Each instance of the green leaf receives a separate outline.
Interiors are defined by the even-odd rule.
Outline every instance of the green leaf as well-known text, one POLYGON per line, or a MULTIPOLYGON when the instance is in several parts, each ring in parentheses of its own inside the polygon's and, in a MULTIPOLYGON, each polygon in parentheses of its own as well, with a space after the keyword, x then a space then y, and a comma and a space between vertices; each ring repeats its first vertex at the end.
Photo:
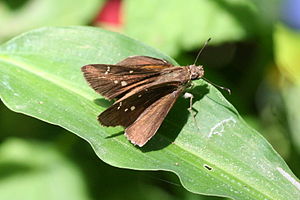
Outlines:
POLYGON ((78 168, 64 157, 52 146, 50 144, 44 143, 24 141, 19 139, 10 139, 1 144, 0 149, 0 199, 27 200, 38 200, 42 199, 47 200, 61 200, 65 199, 80 200, 89 200, 87 189, 84 184, 84 180, 78 168))
POLYGON ((90 143, 100 159, 114 166, 140 170, 164 170, 173 172, 178 175, 184 187, 194 193, 225 196, 237 199, 297 199, 300 194, 299 182, 282 159, 259 133, 249 127, 241 118, 235 109, 221 94, 218 90, 201 80, 195 82, 195 86, 191 91, 196 98, 193 107, 198 111, 194 121, 187 110, 188 100, 180 98, 153 139, 142 148, 134 147, 122 134, 122 128, 108 128, 99 126, 96 116, 107 107, 108 102, 92 90, 85 81, 80 70, 81 66, 92 63, 115 63, 130 55, 146 55, 166 59, 176 64, 173 60, 159 52, 139 42, 119 34, 89 27, 77 27, 55 28, 50 27, 36 30, 17 37, 0 47, 0 77, 1 99, 11 109, 60 126, 76 134, 90 143))
POLYGON ((126 34, 130 36, 141 40, 156 47, 173 56, 182 50, 190 50, 199 48, 208 38, 212 38, 211 44, 232 41, 236 41, 257 35, 269 28, 267 25, 271 23, 268 18, 273 17, 274 7, 279 5, 278 0, 266 1, 268 2, 260 1, 256 2, 247 0, 235 0, 237 1, 225 0, 212 1, 210 0, 191 0, 187 1, 183 0, 164 1, 158 0, 132 0, 130 1, 125 1, 124 10, 124 15, 126 23, 124 25, 126 34), (265 8, 268 8, 268 12, 265 12, 265 8))
POLYGON ((99 11, 99 8, 103 0, 93 0, 77 1, 75 4, 73 0, 15 0, 11 1, 0 1, 0 42, 6 39, 25 31, 35 28, 43 26, 52 25, 80 25, 87 24, 94 16, 95 18, 95 13, 99 11))

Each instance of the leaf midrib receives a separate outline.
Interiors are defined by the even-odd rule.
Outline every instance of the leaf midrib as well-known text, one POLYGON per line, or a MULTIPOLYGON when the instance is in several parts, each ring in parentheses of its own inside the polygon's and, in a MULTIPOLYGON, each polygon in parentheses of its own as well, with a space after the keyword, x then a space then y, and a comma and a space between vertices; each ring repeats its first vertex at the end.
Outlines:
POLYGON ((36 75, 39 77, 41 77, 46 80, 68 91, 70 91, 74 93, 79 96, 81 96, 86 99, 91 100, 93 99, 93 96, 83 90, 73 87, 72 86, 69 82, 64 79, 58 78, 57 76, 53 76, 52 74, 42 71, 27 64, 23 62, 18 61, 14 59, 12 59, 8 56, 6 56, 0 55, 0 61, 3 61, 1 62, 12 64, 26 71, 36 75), (56 84, 59 83, 61 84, 56 84))

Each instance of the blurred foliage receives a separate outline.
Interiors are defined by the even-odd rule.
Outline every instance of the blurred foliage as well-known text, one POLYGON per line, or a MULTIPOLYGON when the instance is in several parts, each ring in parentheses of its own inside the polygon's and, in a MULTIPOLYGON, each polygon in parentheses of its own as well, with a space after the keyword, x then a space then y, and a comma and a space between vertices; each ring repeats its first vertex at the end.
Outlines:
POLYGON ((87 194, 86 185, 84 185, 82 175, 77 166, 71 163, 57 151, 53 145, 43 142, 39 142, 27 141, 19 139, 13 139, 11 138, 2 143, 0 149, 0 199, 27 200, 32 200, 34 196, 37 199, 66 199, 65 197, 76 200, 85 200, 90 199, 87 194))
POLYGON ((272 23, 278 13, 276 9, 278 4, 278 0, 264 1, 257 2, 246 0, 217 0, 219 1, 204 0, 200 1, 196 0, 184 1, 186 0, 167 1, 163 2, 159 0, 132 0, 125 1, 124 26, 124 32, 134 38, 138 39, 158 48, 172 56, 177 56, 181 50, 187 51, 199 48, 208 38, 212 38, 211 44, 218 44, 230 41, 238 41, 243 40, 264 34, 269 31, 272 23), (268 12, 262 12, 261 5, 268 8, 268 12))
POLYGON ((71 0, 0 0, 0 43, 16 35, 34 28, 38 28, 38 27, 55 25, 59 26, 70 25, 84 25, 90 23, 93 18, 100 8, 101 3, 104 0, 91 0, 79 1, 75 3, 71 0))
POLYGON ((279 24, 275 30, 274 35, 276 62, 281 75, 280 86, 280 92, 282 96, 284 104, 288 126, 287 126, 291 134, 291 137, 293 144, 298 152, 299 155, 300 151, 300 110, 299 106, 300 100, 300 33, 293 30, 283 24, 279 24))
MULTIPOLYGON (((124 1, 124 32, 129 35, 158 48, 174 57, 177 62, 184 65, 193 63, 199 49, 205 40, 212 36, 212 41, 202 54, 198 63, 204 64, 207 78, 216 83, 230 88, 233 92, 231 96, 227 96, 248 123, 262 133, 285 160, 296 175, 300 177, 300 134, 299 83, 300 59, 299 52, 300 35, 298 31, 280 24, 280 1, 273 0, 197 1, 191 1, 187 6, 185 1, 144 1, 124 1)), ((43 182, 49 171, 45 170, 48 162, 52 162, 51 157, 55 160, 58 173, 70 181, 72 175, 62 173, 67 167, 77 177, 73 185, 67 185, 69 191, 79 189, 73 193, 85 199, 155 199, 222 199, 215 197, 206 197, 189 193, 179 185, 176 175, 164 172, 142 172, 120 169, 108 166, 97 158, 87 143, 78 139, 75 135, 69 134, 57 127, 17 113, 13 113, 3 106, 0 109, 1 144, 0 149, 1 156, 0 163, 2 175, 0 181, 1 187, 5 185, 16 184, 15 188, 0 192, 0 198, 6 194, 10 195, 6 199, 13 199, 15 193, 26 189, 27 185, 43 182), (23 160, 13 159, 14 148, 24 151, 34 151, 28 158, 23 160), (30 165, 30 156, 38 156, 37 151, 45 155, 45 159, 30 165), (38 176, 36 168, 41 171, 38 176)), ((63 25, 90 24, 95 12, 100 9, 97 3, 102 1, 91 1, 77 2, 66 0, 55 1, 51 0, 0 0, 0 42, 35 27, 50 25, 63 25)), ((295 5, 289 0, 290 6, 297 10, 295 5)), ((290 14, 290 10, 283 12, 290 14)), ((40 195, 35 197, 40 200, 40 195)), ((63 196, 67 193, 59 193, 63 196)))
POLYGON ((274 35, 275 48, 274 49, 276 57, 276 62, 280 71, 281 74, 289 81, 294 85, 300 85, 300 69, 299 65, 300 51, 300 36, 299 32, 296 32, 289 28, 283 25, 278 25, 275 30, 274 35))

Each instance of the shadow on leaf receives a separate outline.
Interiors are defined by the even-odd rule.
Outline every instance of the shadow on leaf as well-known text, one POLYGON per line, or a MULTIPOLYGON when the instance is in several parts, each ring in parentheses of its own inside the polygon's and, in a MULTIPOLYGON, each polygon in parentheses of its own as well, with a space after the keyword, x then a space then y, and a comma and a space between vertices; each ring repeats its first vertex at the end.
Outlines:
POLYGON ((98 98, 100 99, 95 99, 93 102, 98 105, 102 107, 107 108, 112 105, 112 102, 103 98, 98 98))

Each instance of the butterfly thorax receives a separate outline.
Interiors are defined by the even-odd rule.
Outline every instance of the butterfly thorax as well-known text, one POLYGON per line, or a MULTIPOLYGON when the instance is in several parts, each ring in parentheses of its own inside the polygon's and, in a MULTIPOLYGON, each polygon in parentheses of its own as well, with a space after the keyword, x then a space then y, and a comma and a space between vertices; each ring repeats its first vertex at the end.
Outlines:
POLYGON ((188 69, 190 73, 190 79, 192 80, 199 79, 204 76, 204 71, 203 66, 190 65, 189 64, 188 69))

